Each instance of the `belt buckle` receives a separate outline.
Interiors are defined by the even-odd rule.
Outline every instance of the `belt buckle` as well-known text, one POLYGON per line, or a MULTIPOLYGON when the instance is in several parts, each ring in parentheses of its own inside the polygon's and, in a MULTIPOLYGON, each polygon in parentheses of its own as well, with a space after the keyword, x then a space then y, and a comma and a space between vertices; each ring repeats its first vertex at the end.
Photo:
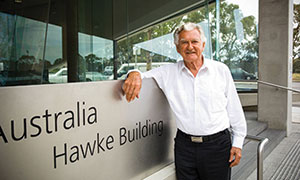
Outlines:
POLYGON ((199 137, 191 136, 191 141, 193 142, 202 143, 203 142, 203 138, 201 137, 199 137))

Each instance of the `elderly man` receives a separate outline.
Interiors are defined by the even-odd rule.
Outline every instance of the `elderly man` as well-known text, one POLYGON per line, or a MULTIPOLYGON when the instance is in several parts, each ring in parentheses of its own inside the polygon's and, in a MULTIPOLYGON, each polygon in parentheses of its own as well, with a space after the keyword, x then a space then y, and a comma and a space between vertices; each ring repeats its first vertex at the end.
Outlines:
POLYGON ((130 72, 123 86, 124 93, 128 102, 138 98, 143 78, 154 78, 168 99, 171 108, 175 114, 177 127, 178 128, 175 140, 175 163, 177 179, 182 180, 198 179, 199 180, 225 180, 230 179, 230 168, 238 164, 242 155, 241 151, 246 133, 246 123, 242 108, 230 71, 227 66, 222 63, 204 58, 202 54, 205 46, 206 39, 202 29, 199 25, 192 23, 187 23, 177 28, 174 33, 174 40, 176 47, 178 53, 182 56, 183 60, 173 64, 163 66, 144 73, 136 71, 130 72), (229 127, 232 131, 232 138, 230 132, 229 127))

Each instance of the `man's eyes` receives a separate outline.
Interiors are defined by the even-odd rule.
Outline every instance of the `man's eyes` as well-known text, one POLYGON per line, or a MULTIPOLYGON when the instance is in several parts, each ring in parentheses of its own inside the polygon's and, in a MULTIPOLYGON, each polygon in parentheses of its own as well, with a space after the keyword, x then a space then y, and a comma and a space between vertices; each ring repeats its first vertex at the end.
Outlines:
POLYGON ((200 42, 197 40, 191 40, 193 41, 181 41, 182 44, 188 44, 190 42, 193 44, 196 44, 200 42))

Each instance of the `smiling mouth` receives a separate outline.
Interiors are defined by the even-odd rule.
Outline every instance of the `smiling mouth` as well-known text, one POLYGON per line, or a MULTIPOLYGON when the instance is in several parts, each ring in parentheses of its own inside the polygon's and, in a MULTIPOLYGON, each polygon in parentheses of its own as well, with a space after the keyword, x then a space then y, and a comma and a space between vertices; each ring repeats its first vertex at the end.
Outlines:
POLYGON ((194 54, 196 52, 188 52, 190 51, 186 52, 186 54, 194 54))

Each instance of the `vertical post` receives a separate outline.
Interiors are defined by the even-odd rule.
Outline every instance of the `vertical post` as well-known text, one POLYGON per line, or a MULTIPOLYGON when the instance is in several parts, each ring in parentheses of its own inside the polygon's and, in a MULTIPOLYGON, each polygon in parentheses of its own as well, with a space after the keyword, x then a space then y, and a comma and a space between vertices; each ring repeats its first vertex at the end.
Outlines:
MULTIPOLYGON (((293 0, 261 0, 259 3, 259 61, 258 70, 259 80, 276 84, 287 87, 291 87, 292 83, 292 61, 291 57, 292 51, 292 36, 293 30, 292 26, 293 8, 293 0)), ((289 134, 291 118, 292 93, 284 90, 279 90, 273 87, 270 87, 258 84, 258 120, 261 121, 268 122, 268 126, 271 128, 285 130, 289 134)))
POLYGON ((66 9, 65 20, 66 23, 63 27, 63 57, 66 61, 67 59, 68 69, 68 82, 77 82, 79 81, 78 68, 78 57, 79 53, 78 48, 78 28, 77 17, 78 11, 77 7, 78 5, 78 1, 76 0, 66 0, 65 9, 66 9))
POLYGON ((257 149, 257 180, 263 180, 263 162, 264 158, 263 153, 265 144, 268 142, 268 139, 266 138, 261 141, 260 142, 257 149))
POLYGON ((45 68, 45 63, 46 49, 47 43, 48 27, 50 15, 51 0, 48 0, 48 6, 47 15, 45 23, 46 24, 45 31, 44 45, 43 50, 42 64, 41 77, 41 84, 45 83, 44 82, 44 81, 48 82, 49 79, 48 74, 48 69, 45 68))
POLYGON ((268 138, 264 138, 256 136, 251 135, 247 135, 246 138, 250 140, 259 141, 259 143, 257 149, 257 180, 263 180, 263 160, 264 158, 263 153, 265 145, 269 142, 268 138))
POLYGON ((114 65, 113 72, 114 78, 112 79, 117 80, 118 76, 117 69, 117 63, 118 59, 117 48, 117 41, 115 40, 113 40, 113 67, 114 65))

